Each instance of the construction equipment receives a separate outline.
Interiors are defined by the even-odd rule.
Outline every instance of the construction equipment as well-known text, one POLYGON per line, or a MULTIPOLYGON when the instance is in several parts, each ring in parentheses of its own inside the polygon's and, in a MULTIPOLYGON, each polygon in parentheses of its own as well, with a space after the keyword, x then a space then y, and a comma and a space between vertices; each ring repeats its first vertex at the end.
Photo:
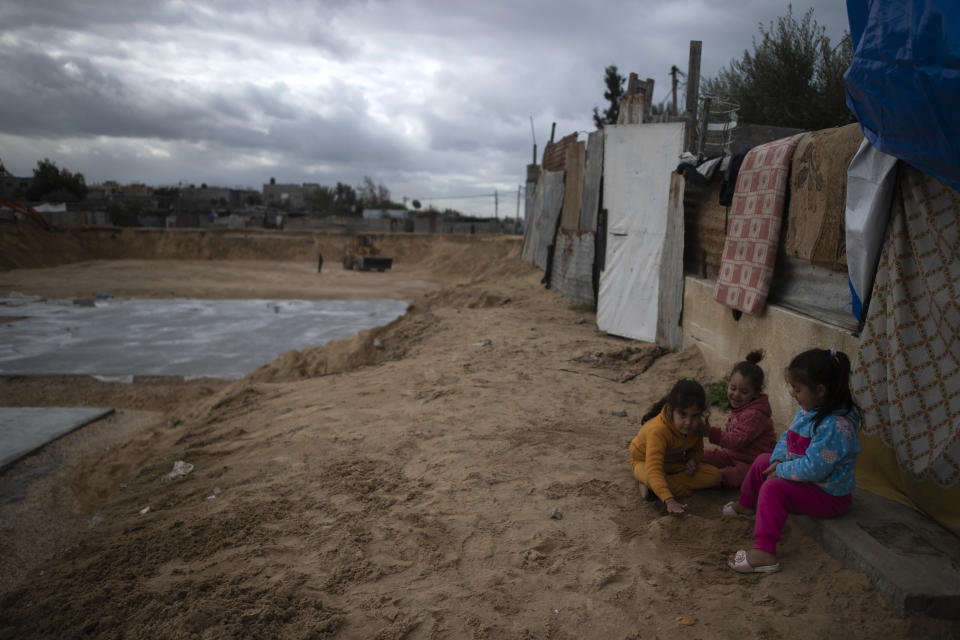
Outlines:
POLYGON ((352 246, 347 247, 343 260, 344 269, 354 269, 364 271, 374 270, 381 272, 391 268, 393 259, 381 255, 380 249, 372 235, 366 234, 361 234, 354 237, 352 246))
POLYGON ((46 231, 51 231, 54 229, 51 226, 37 211, 30 207, 20 205, 11 200, 0 199, 0 206, 6 207, 23 216, 33 221, 46 231))

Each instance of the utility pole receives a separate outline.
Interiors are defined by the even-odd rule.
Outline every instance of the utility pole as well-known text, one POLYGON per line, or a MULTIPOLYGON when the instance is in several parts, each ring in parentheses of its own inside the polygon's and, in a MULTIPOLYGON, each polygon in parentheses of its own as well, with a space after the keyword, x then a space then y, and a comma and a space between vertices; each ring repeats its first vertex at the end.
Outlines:
POLYGON ((532 164, 536 164, 537 160, 537 145, 536 140, 533 119, 531 115, 530 117, 531 131, 533 139, 533 153, 532 164))
POLYGON ((686 142, 684 150, 692 152, 693 148, 692 142, 697 123, 697 114, 699 99, 699 90, 702 41, 691 40, 690 45, 687 80, 686 109, 687 124, 685 128, 685 138, 686 142))
POLYGON ((521 185, 518 185, 517 194, 517 203, 515 221, 515 223, 518 227, 519 223, 519 215, 521 195, 521 185))
POLYGON ((495 202, 495 219, 498 219, 498 192, 496 189, 494 194, 495 202))
POLYGON ((671 115, 677 115, 677 94, 678 80, 677 75, 679 71, 676 65, 672 65, 670 72, 672 79, 672 111, 671 115))

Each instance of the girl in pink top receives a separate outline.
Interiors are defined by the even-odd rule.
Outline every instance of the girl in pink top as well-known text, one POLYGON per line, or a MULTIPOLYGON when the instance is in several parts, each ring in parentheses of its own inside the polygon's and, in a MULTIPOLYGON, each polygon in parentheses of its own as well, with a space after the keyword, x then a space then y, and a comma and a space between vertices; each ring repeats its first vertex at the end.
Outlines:
POLYGON ((767 395, 763 393, 764 373, 757 363, 762 360, 763 352, 758 349, 748 354, 745 359, 734 366, 729 379, 727 394, 731 409, 722 428, 711 427, 708 435, 709 441, 720 448, 705 449, 702 462, 718 467, 721 471, 723 487, 739 488, 746 477, 751 465, 758 455, 772 452, 777 442, 771 417, 771 410, 767 395))

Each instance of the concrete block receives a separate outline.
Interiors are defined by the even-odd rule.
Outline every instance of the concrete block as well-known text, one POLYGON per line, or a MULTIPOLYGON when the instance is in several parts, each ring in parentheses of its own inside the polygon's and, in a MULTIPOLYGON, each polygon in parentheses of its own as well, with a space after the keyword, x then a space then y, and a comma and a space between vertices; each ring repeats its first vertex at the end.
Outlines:
POLYGON ((865 573, 896 615, 905 616, 915 613, 922 613, 933 618, 960 620, 960 539, 934 521, 905 506, 857 488, 850 512, 842 517, 821 519, 804 516, 797 517, 798 524, 833 556, 841 560, 845 566, 865 573))
POLYGON ((113 412, 113 408, 59 407, 1 407, 0 412, 0 469, 4 469, 9 465, 37 450, 46 444, 72 431, 113 412))

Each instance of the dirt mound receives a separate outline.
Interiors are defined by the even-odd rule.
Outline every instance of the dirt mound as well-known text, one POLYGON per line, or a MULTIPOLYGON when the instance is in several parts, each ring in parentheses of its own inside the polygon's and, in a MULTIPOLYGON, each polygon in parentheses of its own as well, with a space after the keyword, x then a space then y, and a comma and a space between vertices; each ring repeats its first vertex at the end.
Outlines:
POLYGON ((362 331, 353 337, 334 341, 321 346, 297 351, 288 351, 267 364, 256 369, 243 378, 249 382, 278 382, 317 377, 351 371, 402 356, 403 347, 395 347, 388 352, 379 336, 386 331, 385 327, 362 331))
POLYGON ((574 358, 573 362, 591 365, 593 367, 616 371, 616 381, 623 382, 631 380, 644 373, 661 357, 667 354, 668 350, 654 344, 640 343, 635 346, 631 346, 611 351, 593 351, 574 358))
MULTIPOLYGON (((65 230, 45 231, 28 222, 1 222, 0 227, 0 269, 47 267, 84 261, 130 259, 308 261, 315 264, 318 254, 323 255, 328 269, 338 263, 352 240, 352 235, 327 231, 277 231, 271 230, 173 229, 101 227, 73 227, 65 230)), ((471 236, 382 233, 373 235, 383 254, 405 264, 422 266, 456 278, 476 276, 499 261, 519 255, 522 239, 516 236, 471 236)))

